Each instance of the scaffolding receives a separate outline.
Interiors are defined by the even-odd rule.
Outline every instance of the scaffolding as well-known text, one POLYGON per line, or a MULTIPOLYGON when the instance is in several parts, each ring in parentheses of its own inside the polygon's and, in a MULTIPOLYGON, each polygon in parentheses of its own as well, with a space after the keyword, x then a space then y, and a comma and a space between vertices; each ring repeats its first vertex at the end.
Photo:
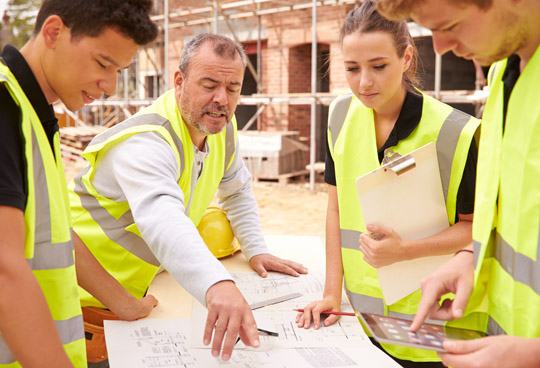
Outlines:
MULTIPOLYGON (((226 0, 219 1, 156 0, 154 6, 155 15, 151 18, 159 25, 160 35, 152 45, 139 50, 130 68, 123 71, 118 80, 117 95, 96 101, 76 114, 59 105, 55 107, 57 112, 66 114, 67 124, 84 125, 91 120, 96 125, 111 126, 129 117, 140 108, 150 105, 159 94, 169 89, 169 53, 170 31, 176 28, 196 26, 206 26, 210 32, 218 33, 218 25, 224 24, 234 40, 239 42, 233 22, 243 19, 257 19, 257 70, 249 59, 247 66, 255 80, 257 93, 249 96, 240 96, 239 105, 254 105, 258 108, 242 130, 247 130, 257 121, 267 106, 276 104, 299 105, 310 105, 311 110, 310 133, 310 151, 309 164, 310 188, 314 189, 315 175, 316 131, 317 127, 316 110, 318 105, 328 106, 339 93, 325 92, 317 92, 317 16, 330 7, 361 4, 360 0, 226 0), (265 89, 261 79, 261 50, 262 44, 261 17, 303 9, 311 9, 311 91, 306 93, 295 93, 273 94, 264 93, 265 89), (142 79, 139 64, 142 58, 154 67, 154 74, 142 79), (176 3, 176 9, 171 10, 170 3, 176 3)), ((441 56, 436 54, 434 91, 426 92, 447 103, 471 103, 478 107, 484 103, 487 95, 478 82, 476 90, 466 91, 441 91, 441 56)), ((429 31, 412 24, 411 31, 421 29, 419 35, 430 35, 429 31)), ((477 73, 477 81, 482 78, 477 73)))

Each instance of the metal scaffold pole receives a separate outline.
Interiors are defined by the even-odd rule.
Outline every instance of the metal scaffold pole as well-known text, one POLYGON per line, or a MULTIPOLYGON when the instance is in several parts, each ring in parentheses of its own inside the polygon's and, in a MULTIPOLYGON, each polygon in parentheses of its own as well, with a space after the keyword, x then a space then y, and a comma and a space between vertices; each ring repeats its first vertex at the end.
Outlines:
POLYGON ((311 93, 312 97, 311 106, 310 141, 310 189, 314 191, 315 171, 316 127, 316 107, 317 99, 316 101, 317 85, 317 26, 317 0, 313 0, 312 15, 312 48, 311 63, 312 61, 311 70, 311 93))
POLYGON ((164 0, 164 49, 163 76, 162 76, 164 84, 164 89, 166 92, 169 88, 169 76, 168 72, 169 54, 169 0, 164 0))
POLYGON ((218 34, 218 22, 219 18, 218 7, 218 1, 216 0, 214 0, 213 4, 214 20, 214 28, 213 30, 214 34, 218 34))
MULTIPOLYGON (((257 93, 262 93, 262 84, 261 86, 262 78, 262 49, 261 36, 262 30, 261 17, 259 14, 257 17, 257 69, 256 67, 257 75, 257 93)), ((262 130, 262 120, 259 113, 257 116, 257 130, 262 130)), ((257 106, 258 112, 262 107, 264 110, 264 105, 258 104, 257 106)), ((261 5, 257 3, 257 10, 260 11, 261 5)))
POLYGON ((436 53, 435 62, 435 71, 434 92, 434 96, 435 98, 440 100, 441 98, 441 80, 442 62, 442 58, 440 54, 436 53))

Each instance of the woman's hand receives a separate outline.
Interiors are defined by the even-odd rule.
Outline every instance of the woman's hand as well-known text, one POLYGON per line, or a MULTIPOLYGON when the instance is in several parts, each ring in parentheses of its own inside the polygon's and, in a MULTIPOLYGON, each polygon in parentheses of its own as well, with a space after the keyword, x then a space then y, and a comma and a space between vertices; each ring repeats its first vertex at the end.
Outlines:
MULTIPOLYGON (((296 318, 296 322, 299 328, 303 328, 307 329, 311 326, 311 321, 313 318, 313 324, 315 329, 319 329, 321 320, 321 313, 325 311, 332 311, 339 312, 341 307, 341 301, 342 300, 329 296, 323 298, 323 300, 316 301, 309 304, 305 307, 303 312, 299 312, 296 318)), ((327 315, 323 322, 324 326, 329 326, 336 322, 340 317, 337 315, 327 315)))
POLYGON ((372 235, 365 233, 361 233, 359 240, 359 249, 364 255, 364 260, 373 267, 378 268, 409 259, 407 252, 407 241, 403 239, 391 228, 378 225, 370 225, 367 225, 367 229, 372 235))

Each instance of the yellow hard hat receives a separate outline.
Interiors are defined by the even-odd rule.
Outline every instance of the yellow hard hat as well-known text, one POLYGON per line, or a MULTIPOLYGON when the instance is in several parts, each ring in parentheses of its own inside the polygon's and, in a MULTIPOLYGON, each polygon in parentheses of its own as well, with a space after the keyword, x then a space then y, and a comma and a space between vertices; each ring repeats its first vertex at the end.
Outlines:
POLYGON ((224 211, 216 207, 209 207, 203 215, 197 228, 201 237, 213 255, 217 258, 225 257, 233 254, 240 249, 240 245, 234 236, 232 229, 224 211))

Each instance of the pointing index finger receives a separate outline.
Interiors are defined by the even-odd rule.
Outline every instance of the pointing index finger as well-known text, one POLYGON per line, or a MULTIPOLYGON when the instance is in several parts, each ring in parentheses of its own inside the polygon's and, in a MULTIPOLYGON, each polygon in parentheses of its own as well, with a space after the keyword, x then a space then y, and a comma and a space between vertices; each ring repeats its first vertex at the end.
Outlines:
POLYGON ((435 305, 437 305, 437 296, 435 292, 434 292, 432 288, 427 288, 423 293, 422 298, 418 306, 417 312, 410 327, 410 332, 416 332, 421 326, 424 322, 435 305))

